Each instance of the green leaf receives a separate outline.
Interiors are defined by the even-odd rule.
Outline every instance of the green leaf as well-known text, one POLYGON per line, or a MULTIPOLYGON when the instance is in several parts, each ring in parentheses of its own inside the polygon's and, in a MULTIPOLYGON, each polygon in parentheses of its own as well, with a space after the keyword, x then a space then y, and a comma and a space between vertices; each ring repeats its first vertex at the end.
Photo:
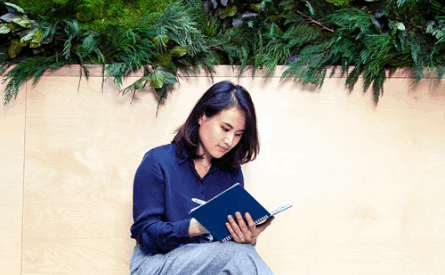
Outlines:
POLYGON ((429 23, 431 24, 428 24, 426 31, 426 33, 432 33, 434 30, 433 24, 429 23))
POLYGON ((22 17, 20 18, 16 18, 12 20, 13 22, 22 27, 26 28, 30 28, 32 25, 30 19, 26 17, 22 17))
POLYGON ((170 85, 176 83, 177 81, 176 75, 173 72, 171 68, 167 67, 165 67, 161 66, 156 69, 159 71, 161 71, 164 76, 164 84, 166 84, 170 85))
POLYGON ((406 29, 403 23, 401 22, 397 22, 395 25, 398 30, 404 31, 406 29))
POLYGON ((166 45, 167 44, 169 40, 167 36, 165 35, 159 35, 155 37, 154 37, 152 41, 153 43, 156 47, 160 46, 161 40, 162 40, 163 45, 166 45))
POLYGON ((4 24, 0 24, 0 34, 6 34, 10 32, 10 30, 7 25, 9 24, 5 23, 2 23, 4 24))
POLYGON ((311 15, 314 15, 315 13, 315 11, 310 2, 306 1, 305 3, 308 8, 311 15))
POLYGON ((20 45, 20 40, 18 39, 12 39, 8 51, 9 58, 15 58, 20 52, 22 48, 20 45))
POLYGON ((5 5, 16 9, 17 11, 21 13, 25 13, 25 11, 19 6, 12 3, 6 2, 4 2, 5 5))
POLYGON ((0 19, 7 23, 11 22, 12 21, 14 20, 12 19, 24 17, 22 16, 24 15, 12 13, 8 13, 6 14, 5 14, 1 16, 0 15, 0 19))
POLYGON ((36 29, 32 31, 30 31, 20 39, 21 46, 26 46, 33 38, 33 37, 37 30, 36 29))
POLYGON ((230 5, 232 6, 228 6, 221 10, 219 14, 219 17, 222 19, 229 17, 233 17, 237 12, 238 10, 236 6, 230 5))
POLYGON ((170 54, 166 53, 162 54, 160 54, 160 58, 158 59, 157 64, 161 66, 167 66, 171 63, 172 59, 172 56, 170 54))
POLYGON ((171 56, 179 58, 187 54, 187 49, 184 47, 178 46, 174 46, 172 50, 170 52, 171 56))
POLYGON ((41 43, 38 43, 30 42, 29 45, 30 48, 37 48, 41 46, 41 43))
POLYGON ((12 22, 9 22, 7 25, 7 26, 9 29, 14 31, 21 30, 22 28, 16 24, 12 22))
POLYGON ((160 70, 156 70, 151 76, 151 82, 152 84, 155 89, 159 89, 163 87, 164 81, 164 75, 160 70))
POLYGON ((254 3, 250 4, 250 6, 254 11, 258 13, 260 10, 261 3, 253 4, 254 3))
POLYGON ((164 84, 170 85, 176 83, 177 81, 176 76, 173 74, 168 72, 162 71, 161 72, 163 73, 164 77, 164 84))
POLYGON ((391 31, 390 35, 393 36, 396 34, 397 30, 397 28, 393 28, 391 31))
POLYGON ((32 43, 41 43, 43 39, 44 33, 45 32, 41 29, 37 30, 33 36, 32 41, 32 43))

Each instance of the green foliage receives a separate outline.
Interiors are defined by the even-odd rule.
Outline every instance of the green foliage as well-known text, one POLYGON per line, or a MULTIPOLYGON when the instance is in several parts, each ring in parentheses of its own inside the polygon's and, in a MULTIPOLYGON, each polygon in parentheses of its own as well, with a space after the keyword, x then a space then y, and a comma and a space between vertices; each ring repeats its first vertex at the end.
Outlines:
POLYGON ((43 14, 54 7, 55 8, 60 9, 68 5, 73 1, 67 0, 48 0, 44 1, 40 0, 11 0, 13 1, 5 1, 7 2, 12 2, 23 8, 28 14, 33 15, 43 14))
POLYGON ((103 31, 106 25, 120 23, 131 26, 135 24, 143 17, 153 13, 159 13, 178 0, 133 0, 129 1, 121 0, 51 0, 44 1, 40 0, 11 0, 16 4, 23 8, 31 18, 36 18, 42 16, 49 18, 54 17, 67 20, 74 18, 80 21, 83 26, 96 31, 103 31))
POLYGON ((5 75, 3 82, 7 82, 5 93, 5 97, 4 102, 5 104, 9 103, 11 99, 16 98, 18 93, 18 89, 30 78, 34 78, 33 84, 37 83, 42 74, 47 70, 55 70, 67 64, 66 63, 57 61, 53 58, 47 58, 39 56, 35 56, 24 60, 18 64, 5 75))
POLYGON ((75 14, 78 20, 84 22, 90 21, 103 18, 104 14, 105 2, 104 0, 80 0, 75 9, 76 13, 75 14))
POLYGON ((351 1, 349 0, 326 0, 326 1, 335 5, 336 6, 341 7, 345 7, 349 6, 351 1))
POLYGON ((253 75, 261 67, 269 76, 278 65, 288 65, 282 77, 290 77, 305 84, 322 85, 329 68, 339 68, 346 77, 346 85, 352 91, 360 76, 364 79, 364 92, 371 88, 376 104, 383 93, 383 84, 388 74, 399 68, 410 68, 418 81, 423 78, 425 69, 441 78, 445 72, 445 5, 436 0, 391 0, 387 1, 313 0, 302 1, 288 0, 250 0, 246 1, 224 0, 186 0, 182 1, 124 0, 53 0, 49 1, 16 1, 29 14, 29 18, 21 16, 14 21, 0 23, 0 74, 11 64, 18 64, 3 77, 7 83, 7 101, 15 96, 21 84, 30 77, 39 76, 44 70, 58 67, 64 64, 80 64, 85 76, 89 76, 87 64, 102 64, 104 71, 104 79, 112 78, 117 84, 121 94, 135 93, 142 89, 150 89, 156 93, 161 104, 177 81, 179 70, 188 73, 203 68, 212 73, 212 67, 219 64, 241 65, 241 71, 251 67, 253 75), (123 88, 123 80, 130 72, 143 69, 145 75, 128 86, 123 88))
POLYGON ((20 6, 8 2, 0 3, 1 10, 5 13, 0 16, 0 35, 3 35, 3 39, 8 41, 4 44, 8 44, 8 55, 11 59, 16 57, 21 53, 24 48, 30 48, 34 54, 42 53, 43 49, 41 48, 42 44, 47 44, 51 41, 48 37, 49 33, 46 28, 35 21, 36 20, 31 20, 20 6))

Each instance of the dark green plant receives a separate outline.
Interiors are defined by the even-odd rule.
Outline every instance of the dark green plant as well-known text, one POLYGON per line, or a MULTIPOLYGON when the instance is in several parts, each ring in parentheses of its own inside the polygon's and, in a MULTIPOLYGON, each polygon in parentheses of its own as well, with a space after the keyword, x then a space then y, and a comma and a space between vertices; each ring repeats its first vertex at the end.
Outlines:
POLYGON ((48 38, 49 32, 34 20, 32 20, 27 16, 22 8, 14 4, 7 2, 3 3, 0 3, 2 6, 2 10, 7 12, 0 16, 0 35, 2 35, 4 40, 8 46, 8 55, 10 59, 14 58, 21 52, 23 48, 28 47, 33 50, 31 51, 35 54, 42 52, 42 48, 38 48, 43 44, 47 44, 51 41, 48 38))
MULTIPOLYGON (((31 27, 23 26, 22 32, 0 34, 0 73, 4 73, 10 64, 18 64, 3 77, 7 83, 5 103, 15 96, 21 84, 30 77, 38 78, 44 70, 56 68, 68 64, 80 64, 83 75, 88 76, 88 64, 103 64, 104 80, 110 78, 116 82, 122 94, 135 93, 139 90, 149 88, 156 92, 160 105, 179 78, 179 70, 189 73, 203 68, 213 73, 212 67, 218 64, 241 65, 241 71, 251 67, 253 75, 258 69, 264 69, 269 76, 278 65, 288 65, 282 77, 292 77, 297 81, 322 86, 329 68, 339 69, 346 77, 346 84, 351 91, 361 76, 364 80, 364 90, 372 89, 376 104, 383 93, 383 85, 388 75, 400 68, 411 69, 417 80, 424 78, 424 69, 436 74, 439 80, 445 71, 445 7, 440 1, 418 0, 357 1, 337 0, 264 0, 260 1, 216 0, 194 0, 154 2, 150 0, 125 1, 121 0, 91 0, 61 1, 52 0, 58 4, 41 14, 30 14, 31 27), (14 57, 7 54, 13 39, 26 37, 23 50, 14 57), (131 71, 144 69, 144 76, 127 87, 123 87, 123 80, 131 71), (38 44, 38 53, 29 47, 38 44)), ((0 30, 6 31, 5 25, 0 30)))

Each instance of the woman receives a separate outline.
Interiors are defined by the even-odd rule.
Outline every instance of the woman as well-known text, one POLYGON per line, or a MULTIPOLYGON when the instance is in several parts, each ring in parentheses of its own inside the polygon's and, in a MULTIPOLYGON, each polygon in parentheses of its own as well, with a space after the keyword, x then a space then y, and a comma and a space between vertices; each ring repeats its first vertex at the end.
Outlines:
POLYGON ((137 241, 130 263, 130 274, 266 274, 273 274, 253 248, 256 243, 258 235, 268 226, 273 219, 257 227, 248 213, 236 213, 235 217, 229 216, 226 225, 234 240, 223 243, 216 241, 202 225, 188 213, 196 204, 190 199, 197 198, 207 201, 234 184, 239 183, 244 186, 243 176, 240 166, 254 159, 259 152, 259 145, 254 105, 248 92, 242 87, 225 81, 214 84, 200 99, 170 144, 155 148, 146 153, 142 162, 137 170, 134 181, 133 209, 134 223, 131 228, 132 237, 137 241))

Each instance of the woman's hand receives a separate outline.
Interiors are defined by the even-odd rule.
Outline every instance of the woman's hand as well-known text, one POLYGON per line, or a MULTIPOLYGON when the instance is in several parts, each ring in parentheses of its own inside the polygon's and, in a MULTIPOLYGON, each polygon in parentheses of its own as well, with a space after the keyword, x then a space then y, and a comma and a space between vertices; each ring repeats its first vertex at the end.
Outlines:
POLYGON ((194 218, 192 218, 189 225, 189 236, 192 237, 196 237, 202 234, 205 234, 210 232, 203 226, 194 218))
POLYGON ((258 226, 256 226, 249 213, 245 213, 245 218, 247 222, 247 226, 240 212, 236 212, 235 214, 237 221, 230 215, 228 217, 228 222, 225 224, 234 241, 238 243, 245 243, 249 244, 254 245, 256 244, 258 235, 266 229, 271 223, 274 217, 269 218, 266 222, 258 226))

